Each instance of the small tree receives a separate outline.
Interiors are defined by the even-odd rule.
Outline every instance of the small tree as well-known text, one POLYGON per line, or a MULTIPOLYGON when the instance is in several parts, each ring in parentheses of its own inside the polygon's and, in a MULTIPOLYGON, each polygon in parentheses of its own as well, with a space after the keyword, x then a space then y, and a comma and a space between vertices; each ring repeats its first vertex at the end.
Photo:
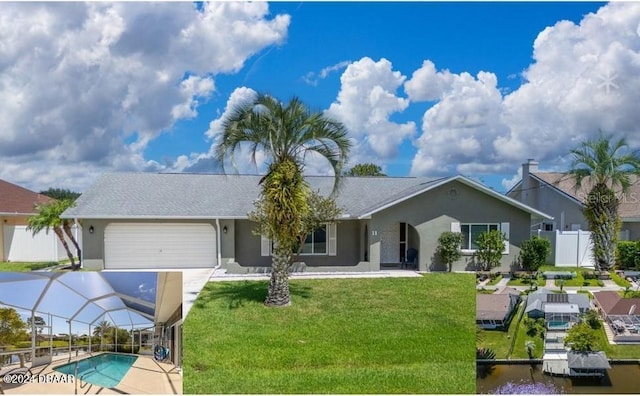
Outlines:
POLYGON ((572 351, 581 352, 597 351, 599 346, 598 344, 596 332, 585 322, 581 322, 574 325, 567 331, 567 335, 565 339, 565 345, 570 347, 572 351))
POLYGON ((26 328, 26 324, 14 308, 0 308, 0 345, 10 345, 17 341, 19 341, 26 328))
MULTIPOLYGON (((297 240, 297 245, 294 252, 296 256, 293 261, 297 260, 302 249, 303 245, 309 234, 317 230, 326 224, 333 223, 340 215, 343 211, 337 205, 333 196, 325 197, 320 194, 320 191, 315 191, 311 190, 308 195, 307 202, 309 209, 302 217, 302 225, 297 240)), ((248 214, 249 220, 256 222, 258 226, 252 231, 256 235, 267 235, 269 226, 266 203, 265 199, 259 199, 255 204, 256 209, 248 214)))
POLYGON ((548 239, 534 236, 530 239, 525 241, 521 244, 521 249, 519 259, 523 269, 532 273, 538 270, 540 267, 546 263, 546 259, 550 251, 550 242, 548 239))
POLYGON ((505 247, 504 242, 506 239, 502 233, 498 230, 490 230, 492 231, 480 233, 477 240, 478 249, 476 253, 477 257, 481 264, 484 271, 488 271, 500 265, 500 261, 505 247))
POLYGON ((442 233, 439 238, 436 252, 440 257, 443 263, 447 265, 449 272, 451 272, 453 263, 461 258, 462 254, 460 248, 463 236, 461 233, 448 231, 442 233))
POLYGON ((534 355, 535 348, 536 346, 534 341, 532 340, 529 340, 525 341, 525 349, 530 359, 533 359, 534 355))
POLYGON ((382 168, 376 164, 370 163, 363 163, 361 164, 355 164, 352 168, 345 172, 345 176, 356 176, 360 177, 369 176, 375 176, 382 177, 387 175, 382 172, 382 168))
POLYGON ((602 325, 598 312, 594 309, 589 309, 585 314, 583 319, 592 329, 596 330, 600 329, 602 325))

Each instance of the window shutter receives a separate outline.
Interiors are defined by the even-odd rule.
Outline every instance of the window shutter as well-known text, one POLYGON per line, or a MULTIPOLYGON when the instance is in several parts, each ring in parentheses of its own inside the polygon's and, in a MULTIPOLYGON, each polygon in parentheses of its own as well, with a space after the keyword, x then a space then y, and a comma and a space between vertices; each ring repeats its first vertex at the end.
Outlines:
POLYGON ((505 246, 505 250, 502 252, 505 254, 509 254, 509 245, 510 247, 509 238, 510 238, 509 233, 509 227, 510 223, 508 222, 505 222, 501 223, 500 229, 502 233, 505 237, 506 239, 504 242, 505 246))
POLYGON ((261 256, 270 256, 271 254, 271 240, 263 235, 261 235, 261 256))
POLYGON ((331 256, 336 256, 337 254, 337 227, 336 223, 330 223, 327 227, 328 251, 328 255, 331 256))
POLYGON ((459 222, 452 222, 451 225, 451 232, 455 232, 460 233, 461 231, 461 223, 459 222))

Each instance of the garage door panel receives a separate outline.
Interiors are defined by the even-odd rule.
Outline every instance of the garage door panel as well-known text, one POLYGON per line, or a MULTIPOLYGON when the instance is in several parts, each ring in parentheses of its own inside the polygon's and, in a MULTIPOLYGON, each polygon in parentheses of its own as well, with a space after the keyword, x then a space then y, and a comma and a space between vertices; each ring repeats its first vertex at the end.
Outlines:
POLYGON ((105 251, 105 268, 112 269, 119 269, 134 268, 139 269, 213 267, 216 262, 216 234, 215 229, 211 224, 177 223, 110 223, 105 229, 104 243, 105 251))

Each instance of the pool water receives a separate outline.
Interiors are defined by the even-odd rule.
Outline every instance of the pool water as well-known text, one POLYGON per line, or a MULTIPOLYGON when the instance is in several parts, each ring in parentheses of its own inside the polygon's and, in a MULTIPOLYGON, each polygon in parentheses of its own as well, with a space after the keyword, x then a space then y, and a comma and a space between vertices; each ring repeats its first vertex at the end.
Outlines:
MULTIPOLYGON (((101 387, 110 388, 117 386, 137 359, 137 356, 106 353, 77 361, 78 368, 76 380, 81 380, 101 387)), ((76 362, 58 366, 53 369, 57 371, 66 374, 75 375, 75 370, 76 362)))

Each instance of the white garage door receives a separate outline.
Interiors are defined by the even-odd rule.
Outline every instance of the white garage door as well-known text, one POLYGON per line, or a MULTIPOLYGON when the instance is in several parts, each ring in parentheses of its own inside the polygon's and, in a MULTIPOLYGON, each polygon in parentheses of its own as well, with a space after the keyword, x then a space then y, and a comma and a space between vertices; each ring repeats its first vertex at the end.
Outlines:
POLYGON ((213 267, 216 263, 216 232, 214 227, 209 224, 179 223, 112 223, 106 226, 104 237, 105 263, 105 269, 130 269, 180 268, 213 267))

